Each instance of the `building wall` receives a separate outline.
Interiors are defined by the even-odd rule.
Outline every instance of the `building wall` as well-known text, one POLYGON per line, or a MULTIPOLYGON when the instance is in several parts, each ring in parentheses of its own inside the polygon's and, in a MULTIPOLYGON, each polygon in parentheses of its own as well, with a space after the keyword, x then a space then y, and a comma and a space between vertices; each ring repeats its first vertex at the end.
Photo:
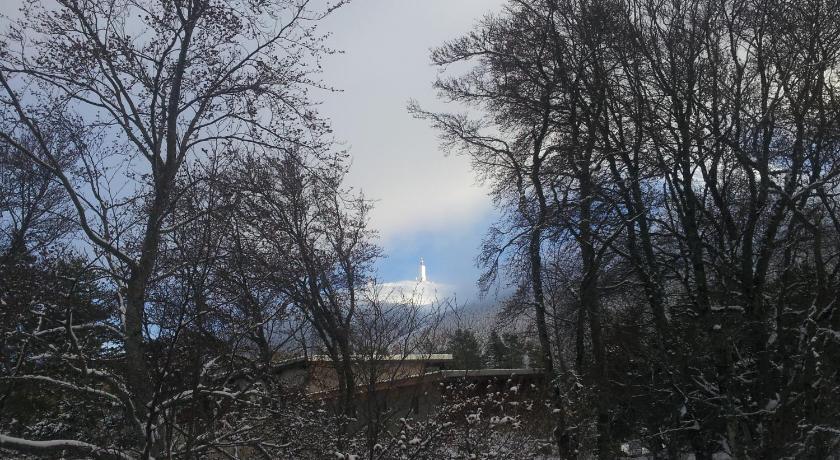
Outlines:
MULTIPOLYGON (((402 361, 391 360, 387 361, 363 362, 354 365, 355 384, 363 388, 389 382, 440 370, 447 368, 447 363, 443 361, 436 361, 408 360, 402 361)), ((280 379, 290 387, 303 390, 306 394, 314 394, 338 390, 339 385, 336 371, 330 361, 311 361, 303 363, 299 366, 287 367, 280 371, 280 379)))

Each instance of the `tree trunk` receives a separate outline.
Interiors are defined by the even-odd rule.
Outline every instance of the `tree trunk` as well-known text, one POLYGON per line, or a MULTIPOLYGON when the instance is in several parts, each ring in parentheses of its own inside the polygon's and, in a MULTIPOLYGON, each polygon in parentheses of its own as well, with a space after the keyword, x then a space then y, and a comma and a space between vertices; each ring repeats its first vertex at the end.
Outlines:
POLYGON ((579 243, 582 261, 582 277, 580 289, 581 310, 588 312, 593 355, 595 368, 593 373, 597 392, 597 403, 598 452, 601 458, 610 458, 612 447, 609 425, 608 394, 605 355, 605 348, 602 335, 602 329, 599 294, 598 289, 598 264, 594 244, 594 236, 591 226, 591 214, 592 184, 587 161, 585 161, 579 175, 580 191, 580 202, 579 243))

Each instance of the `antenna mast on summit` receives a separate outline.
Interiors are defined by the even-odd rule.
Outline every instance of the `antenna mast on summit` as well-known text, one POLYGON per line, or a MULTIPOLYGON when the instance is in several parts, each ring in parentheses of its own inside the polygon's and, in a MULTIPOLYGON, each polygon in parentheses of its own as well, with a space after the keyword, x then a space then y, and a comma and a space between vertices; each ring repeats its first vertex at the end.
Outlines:
POLYGON ((419 273, 418 281, 422 282, 426 282, 427 281, 426 270, 426 266, 425 266, 423 258, 420 258, 419 273))

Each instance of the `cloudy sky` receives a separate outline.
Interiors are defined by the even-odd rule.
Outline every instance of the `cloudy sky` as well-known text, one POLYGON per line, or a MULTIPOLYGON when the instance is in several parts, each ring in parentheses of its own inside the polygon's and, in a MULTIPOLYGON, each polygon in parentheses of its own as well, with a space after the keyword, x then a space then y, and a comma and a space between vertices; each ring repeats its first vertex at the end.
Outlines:
POLYGON ((329 57, 325 64, 324 81, 344 91, 325 96, 321 112, 332 120, 336 136, 350 148, 353 160, 348 182, 376 201, 371 223, 381 234, 381 243, 388 257, 379 266, 382 281, 414 280, 419 257, 425 257, 429 280, 448 286, 457 293, 459 301, 475 298, 478 271, 473 264, 480 240, 493 217, 489 200, 484 190, 474 181, 467 159, 452 156, 446 157, 439 149, 436 134, 426 122, 414 119, 406 111, 408 99, 417 99, 424 107, 447 110, 436 99, 431 85, 438 70, 430 65, 429 50, 470 30, 483 14, 500 9, 503 0, 354 0, 325 21, 322 30, 332 32, 329 45, 345 53, 329 57))
MULTIPOLYGON (((323 116, 331 118, 336 137, 350 149, 353 162, 347 182, 375 201, 371 225, 380 232, 380 243, 388 256, 379 265, 380 280, 397 284, 416 279, 419 257, 425 258, 430 281, 438 284, 446 295, 456 293, 459 301, 475 300, 477 293, 475 285, 479 272, 474 263, 480 241, 494 216, 486 192, 474 181, 467 159, 453 156, 447 157, 439 149, 437 134, 426 122, 412 118, 405 109, 409 99, 415 99, 426 109, 458 111, 437 101, 432 85, 438 70, 430 65, 430 49, 470 31, 478 19, 490 12, 499 11, 505 0, 353 0, 321 23, 321 31, 331 33, 328 45, 345 53, 327 57, 324 64, 323 82, 343 91, 323 95, 320 110, 323 116)), ((6 7, 19 0, 0 0, 0 12, 14 18, 18 16, 17 8, 6 7)))

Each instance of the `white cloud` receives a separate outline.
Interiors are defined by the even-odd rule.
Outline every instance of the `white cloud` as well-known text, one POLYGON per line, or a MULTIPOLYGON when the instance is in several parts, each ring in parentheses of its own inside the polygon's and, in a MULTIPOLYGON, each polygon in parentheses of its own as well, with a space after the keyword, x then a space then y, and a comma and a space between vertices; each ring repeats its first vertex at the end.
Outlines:
POLYGON ((408 99, 417 99, 424 107, 456 111, 458 107, 445 107, 438 103, 432 86, 437 70, 429 64, 429 49, 470 31, 477 19, 492 10, 498 10, 503 0, 427 0, 419 1, 367 0, 349 4, 339 9, 323 28, 333 34, 328 44, 345 52, 326 59, 324 66, 324 81, 344 91, 325 95, 321 113, 332 120, 336 136, 350 147, 353 161, 347 183, 364 191, 367 197, 377 201, 371 217, 373 227, 379 230, 385 240, 405 232, 436 230, 472 222, 486 214, 490 205, 485 189, 476 185, 467 158, 446 157, 439 151, 437 133, 424 121, 413 119, 406 109, 408 99))

